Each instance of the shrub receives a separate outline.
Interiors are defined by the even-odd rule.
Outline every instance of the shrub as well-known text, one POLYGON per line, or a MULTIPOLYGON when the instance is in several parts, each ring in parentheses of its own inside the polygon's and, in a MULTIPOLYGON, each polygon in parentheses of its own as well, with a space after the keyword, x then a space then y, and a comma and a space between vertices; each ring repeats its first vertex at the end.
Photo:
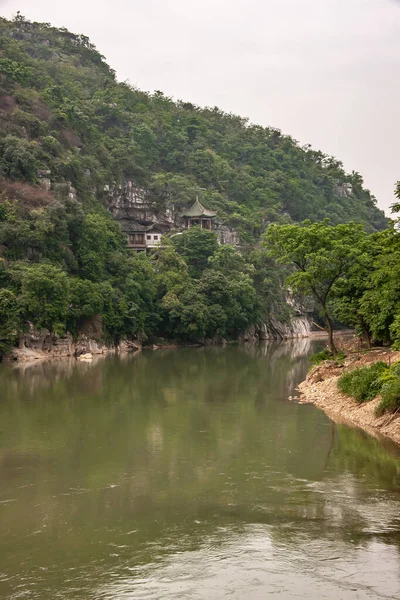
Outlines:
POLYGON ((389 369, 387 365, 381 361, 369 367, 358 368, 343 374, 339 379, 338 384, 339 390, 348 395, 354 397, 356 401, 360 403, 369 401, 376 397, 380 392, 383 384, 382 377, 389 369))
POLYGON ((397 362, 393 364, 390 370, 391 373, 397 377, 400 378, 400 362, 397 362))
POLYGON ((54 156, 58 156, 61 154, 62 150, 61 144, 59 142, 56 138, 51 135, 47 135, 41 139, 41 143, 44 150, 48 152, 54 156))
POLYGON ((381 393, 382 398, 379 404, 376 409, 376 414, 379 416, 387 412, 394 412, 400 408, 400 379, 396 379, 383 385, 381 393))
POLYGON ((10 135, 8 135, 0 142, 0 168, 4 175, 10 179, 15 180, 24 180, 27 182, 35 182, 37 170, 40 167, 37 156, 38 147, 36 143, 10 135))
POLYGON ((325 349, 319 352, 313 353, 310 355, 309 359, 313 366, 314 365, 318 365, 322 362, 326 360, 331 360, 333 357, 332 352, 327 348, 325 348, 325 349))
POLYGON ((336 359, 333 355, 329 348, 325 348, 325 349, 319 352, 311 354, 309 358, 310 362, 314 365, 318 365, 322 362, 326 360, 335 360, 339 363, 343 362, 346 356, 344 352, 340 350, 337 354, 336 359))
POLYGON ((28 85, 33 83, 35 79, 35 72, 33 68, 7 58, 0 58, 0 71, 5 74, 7 78, 11 81, 24 85, 28 85))

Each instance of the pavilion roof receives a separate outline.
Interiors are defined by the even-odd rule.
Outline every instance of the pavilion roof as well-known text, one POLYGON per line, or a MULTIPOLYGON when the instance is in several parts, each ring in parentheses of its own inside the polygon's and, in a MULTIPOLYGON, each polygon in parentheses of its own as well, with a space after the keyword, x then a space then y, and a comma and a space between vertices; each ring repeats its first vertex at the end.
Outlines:
POLYGON ((120 222, 122 230, 127 234, 140 233, 144 233, 153 230, 157 232, 159 228, 153 223, 145 225, 136 221, 128 220, 122 220, 120 222))
POLYGON ((204 207, 196 197, 196 200, 190 208, 185 211, 182 215, 184 217, 194 218, 199 217, 206 217, 211 218, 216 217, 217 213, 209 210, 204 207))

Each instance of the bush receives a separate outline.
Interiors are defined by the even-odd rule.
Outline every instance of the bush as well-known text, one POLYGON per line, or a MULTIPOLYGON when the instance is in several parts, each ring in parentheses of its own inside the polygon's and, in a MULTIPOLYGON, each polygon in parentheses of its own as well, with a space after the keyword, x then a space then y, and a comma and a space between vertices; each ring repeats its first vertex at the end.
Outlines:
POLYGON ((5 74, 7 78, 11 81, 24 85, 28 85, 33 83, 35 79, 35 72, 33 68, 7 58, 0 58, 0 71, 5 74))
POLYGON ((325 348, 325 349, 319 352, 313 353, 309 356, 309 359, 313 366, 314 365, 318 365, 322 362, 326 360, 330 360, 334 357, 333 356, 331 352, 328 348, 325 348))
POLYGON ((389 371, 388 365, 381 361, 369 367, 358 368, 344 374, 339 378, 338 385, 340 391, 350 396, 354 397, 356 401, 360 403, 369 401, 376 397, 380 392, 383 384, 382 377, 385 373, 389 371))
POLYGON ((400 378, 400 362, 397 362, 393 364, 390 370, 391 373, 397 377, 400 378))
POLYGON ((329 348, 325 348, 325 349, 319 352, 311 354, 309 358, 310 362, 314 365, 318 365, 322 362, 326 360, 334 360, 339 363, 340 363, 344 360, 346 356, 344 352, 340 350, 335 358, 329 348))
POLYGON ((8 178, 14 180, 21 180, 32 183, 36 181, 36 174, 40 165, 37 158, 38 148, 37 143, 29 141, 23 138, 19 138, 8 134, 0 143, 0 168, 3 174, 8 178))
POLYGON ((387 412, 394 412, 400 409, 400 379, 396 379, 383 385, 381 393, 382 398, 376 410, 377 417, 387 412))

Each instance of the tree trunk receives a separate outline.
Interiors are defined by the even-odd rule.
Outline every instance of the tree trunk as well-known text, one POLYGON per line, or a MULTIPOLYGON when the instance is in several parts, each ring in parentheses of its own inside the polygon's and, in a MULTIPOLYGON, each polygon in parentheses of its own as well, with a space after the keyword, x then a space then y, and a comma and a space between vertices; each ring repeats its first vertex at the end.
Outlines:
POLYGON ((363 332, 363 336, 367 343, 368 349, 371 349, 372 345, 371 341, 371 334, 369 329, 368 326, 362 316, 360 320, 361 323, 361 327, 363 332))
POLYGON ((334 342, 334 337, 333 332, 334 334, 333 325, 331 319, 325 307, 323 307, 323 310, 325 318, 327 324, 328 336, 328 345, 335 359, 338 353, 338 352, 334 342))

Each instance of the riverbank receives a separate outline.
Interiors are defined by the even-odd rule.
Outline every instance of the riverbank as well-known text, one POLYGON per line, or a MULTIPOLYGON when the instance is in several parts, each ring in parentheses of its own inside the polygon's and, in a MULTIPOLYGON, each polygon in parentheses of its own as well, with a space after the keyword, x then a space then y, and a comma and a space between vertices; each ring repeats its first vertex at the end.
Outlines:
POLYGON ((143 349, 158 350, 170 350, 184 347, 219 346, 235 343, 254 343, 272 341, 282 341, 292 339, 312 338, 322 334, 318 332, 312 332, 310 327, 305 328, 303 321, 297 319, 290 325, 281 325, 280 330, 276 322, 274 328, 268 329, 266 325, 256 335, 254 326, 236 340, 228 340, 220 336, 198 342, 183 342, 175 339, 155 338, 143 345, 140 339, 124 340, 117 344, 107 342, 103 339, 101 321, 91 320, 88 327, 83 330, 76 339, 70 333, 60 336, 45 329, 37 329, 33 327, 27 332, 19 336, 18 344, 14 347, 4 356, 2 360, 24 362, 44 359, 63 358, 73 357, 77 358, 87 355, 98 355, 137 352, 143 349))
POLYGON ((122 341, 118 344, 107 344, 104 340, 85 334, 80 334, 76 340, 68 333, 64 336, 58 336, 45 329, 39 330, 32 328, 31 331, 20 336, 18 346, 11 349, 4 357, 5 361, 29 362, 43 359, 91 357, 95 355, 103 355, 113 353, 128 353, 141 351, 142 346, 139 340, 122 341))
POLYGON ((322 409, 332 420, 355 425, 364 429, 370 433, 387 436, 400 445, 400 413, 386 414, 379 417, 375 416, 375 410, 380 401, 379 397, 369 402, 359 404, 353 399, 340 392, 337 385, 340 375, 349 370, 381 361, 391 364, 400 360, 400 352, 396 352, 389 349, 375 349, 364 354, 356 353, 351 355, 345 360, 343 365, 339 366, 333 361, 326 361, 312 369, 305 380, 298 387, 301 396, 297 400, 301 403, 311 403, 322 409))

